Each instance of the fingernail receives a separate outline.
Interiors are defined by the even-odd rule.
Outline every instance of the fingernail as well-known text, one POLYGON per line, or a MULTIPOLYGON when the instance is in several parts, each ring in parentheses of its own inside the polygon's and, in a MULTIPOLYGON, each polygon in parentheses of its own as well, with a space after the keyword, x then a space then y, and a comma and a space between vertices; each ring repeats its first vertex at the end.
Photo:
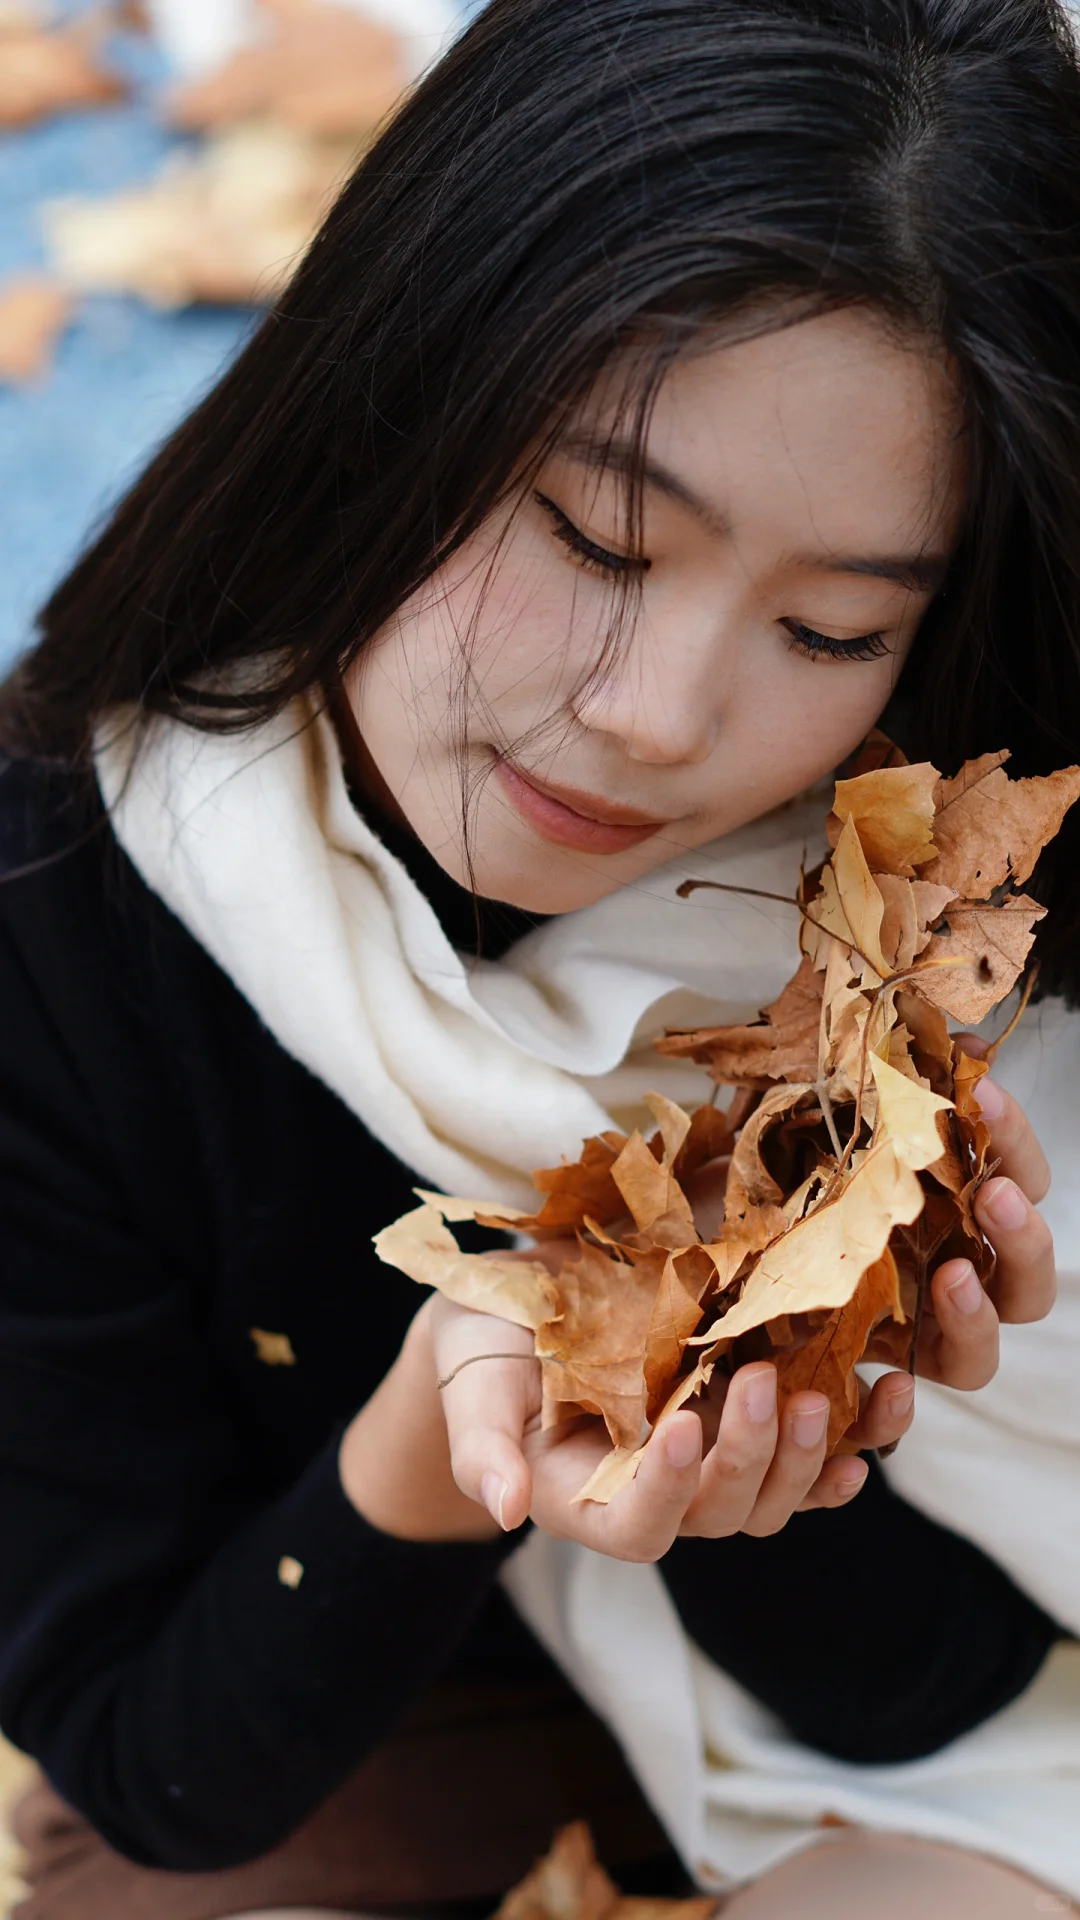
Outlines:
POLYGON ((776 1410, 777 1388, 777 1376, 774 1368, 768 1367, 746 1381, 744 1389, 744 1406, 748 1419, 754 1423, 765 1423, 773 1418, 776 1410))
POLYGON ((810 1407, 799 1410, 794 1414, 792 1422, 793 1435, 797 1444, 808 1449, 818 1446, 824 1438, 829 1410, 828 1402, 824 1401, 819 1407, 810 1407))
POLYGON ((969 1316, 978 1311, 983 1299, 983 1291, 974 1269, 970 1264, 966 1263, 964 1272, 948 1284, 946 1291, 951 1304, 962 1314, 969 1316))
POLYGON ((888 1396, 890 1412, 896 1417, 905 1417, 910 1411, 914 1403, 915 1385, 914 1380, 909 1377, 899 1383, 890 1390, 888 1396))
POLYGON ((868 1469, 866 1462, 859 1460, 851 1460, 837 1476, 837 1490, 842 1497, 851 1499, 860 1489, 866 1480, 868 1469))
POLYGON ((505 1481, 495 1471, 488 1471, 482 1478, 480 1491, 483 1502, 492 1517, 503 1530, 507 1530, 503 1517, 503 1507, 507 1490, 505 1481))
POLYGON ((1006 1097, 1003 1091, 997 1083, 988 1077, 984 1077, 977 1085, 976 1095, 983 1117, 987 1122, 992 1123, 1000 1118, 1005 1109, 1006 1097))
POLYGON ((1006 1230, 1015 1230, 1024 1225, 1028 1215, 1028 1203, 1016 1185, 1010 1180, 1001 1180, 986 1197, 983 1204, 983 1210, 994 1226, 1006 1230))
POLYGON ((691 1425, 689 1421, 680 1421, 673 1425, 665 1440, 665 1455, 669 1465, 674 1469, 683 1470, 697 1460, 700 1452, 700 1429, 697 1424, 691 1425))

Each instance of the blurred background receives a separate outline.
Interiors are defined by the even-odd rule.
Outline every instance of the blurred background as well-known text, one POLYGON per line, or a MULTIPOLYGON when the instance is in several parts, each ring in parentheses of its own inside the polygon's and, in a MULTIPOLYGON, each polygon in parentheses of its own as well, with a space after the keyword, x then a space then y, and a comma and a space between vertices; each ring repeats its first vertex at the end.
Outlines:
POLYGON ((34 611, 147 455, 231 358, 294 263, 339 182, 395 100, 479 8, 477 0, 72 0, 0 0, 0 672, 31 639, 34 611))

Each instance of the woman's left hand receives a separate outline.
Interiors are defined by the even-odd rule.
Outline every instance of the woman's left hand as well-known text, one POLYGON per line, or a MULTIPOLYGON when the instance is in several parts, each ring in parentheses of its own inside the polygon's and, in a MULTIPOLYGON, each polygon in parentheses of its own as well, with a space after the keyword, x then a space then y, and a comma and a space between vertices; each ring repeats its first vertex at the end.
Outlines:
MULTIPOLYGON (((974 1201, 974 1213, 997 1255, 997 1266, 989 1288, 985 1290, 968 1260, 950 1259, 934 1272, 917 1361, 917 1373, 955 1388, 969 1390, 985 1386, 998 1369, 1000 1323, 1029 1323, 1046 1317, 1055 1299, 1056 1281, 1052 1234, 1037 1207, 1049 1189, 1050 1175, 1047 1159, 1020 1105, 989 1077, 980 1081, 977 1092, 991 1136, 990 1158, 1000 1160, 1000 1169, 984 1185, 974 1201)), ((983 1056, 988 1044, 974 1035, 959 1036, 966 1052, 983 1056)))

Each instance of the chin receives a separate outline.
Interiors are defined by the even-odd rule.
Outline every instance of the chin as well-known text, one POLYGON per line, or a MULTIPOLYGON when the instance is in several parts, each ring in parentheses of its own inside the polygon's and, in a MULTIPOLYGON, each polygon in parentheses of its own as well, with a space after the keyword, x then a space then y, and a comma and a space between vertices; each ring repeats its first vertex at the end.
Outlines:
POLYGON ((541 853, 535 865, 523 866, 518 860, 511 865, 476 860, 472 881, 479 896, 539 915, 559 915, 583 908, 615 891, 626 882, 627 874, 613 870, 608 873, 567 861, 564 868, 557 849, 552 848, 549 861, 541 853))

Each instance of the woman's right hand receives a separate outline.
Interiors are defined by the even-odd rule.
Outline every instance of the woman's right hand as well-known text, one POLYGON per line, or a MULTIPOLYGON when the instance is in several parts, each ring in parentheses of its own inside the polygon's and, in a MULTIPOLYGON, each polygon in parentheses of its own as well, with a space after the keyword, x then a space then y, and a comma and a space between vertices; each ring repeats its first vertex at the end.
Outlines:
MULTIPOLYGON (((541 1529, 617 1558, 647 1563, 662 1558, 678 1535, 721 1537, 743 1531, 762 1536, 780 1530, 795 1511, 846 1504, 866 1478, 866 1463, 847 1455, 824 1462, 828 1405, 822 1395, 808 1391, 791 1396, 778 1420, 775 1370, 770 1363, 751 1363, 714 1387, 698 1411, 688 1408, 667 1416, 649 1438, 636 1477, 606 1505, 573 1501, 611 1445, 601 1420, 581 1417, 542 1432, 540 1375, 531 1333, 494 1317, 469 1311, 440 1297, 428 1303, 454 1477, 461 1490, 509 1530, 531 1518, 541 1529)), ((901 1437, 912 1417, 913 1383, 907 1374, 888 1374, 876 1383, 849 1438, 858 1447, 881 1448, 901 1437)))

